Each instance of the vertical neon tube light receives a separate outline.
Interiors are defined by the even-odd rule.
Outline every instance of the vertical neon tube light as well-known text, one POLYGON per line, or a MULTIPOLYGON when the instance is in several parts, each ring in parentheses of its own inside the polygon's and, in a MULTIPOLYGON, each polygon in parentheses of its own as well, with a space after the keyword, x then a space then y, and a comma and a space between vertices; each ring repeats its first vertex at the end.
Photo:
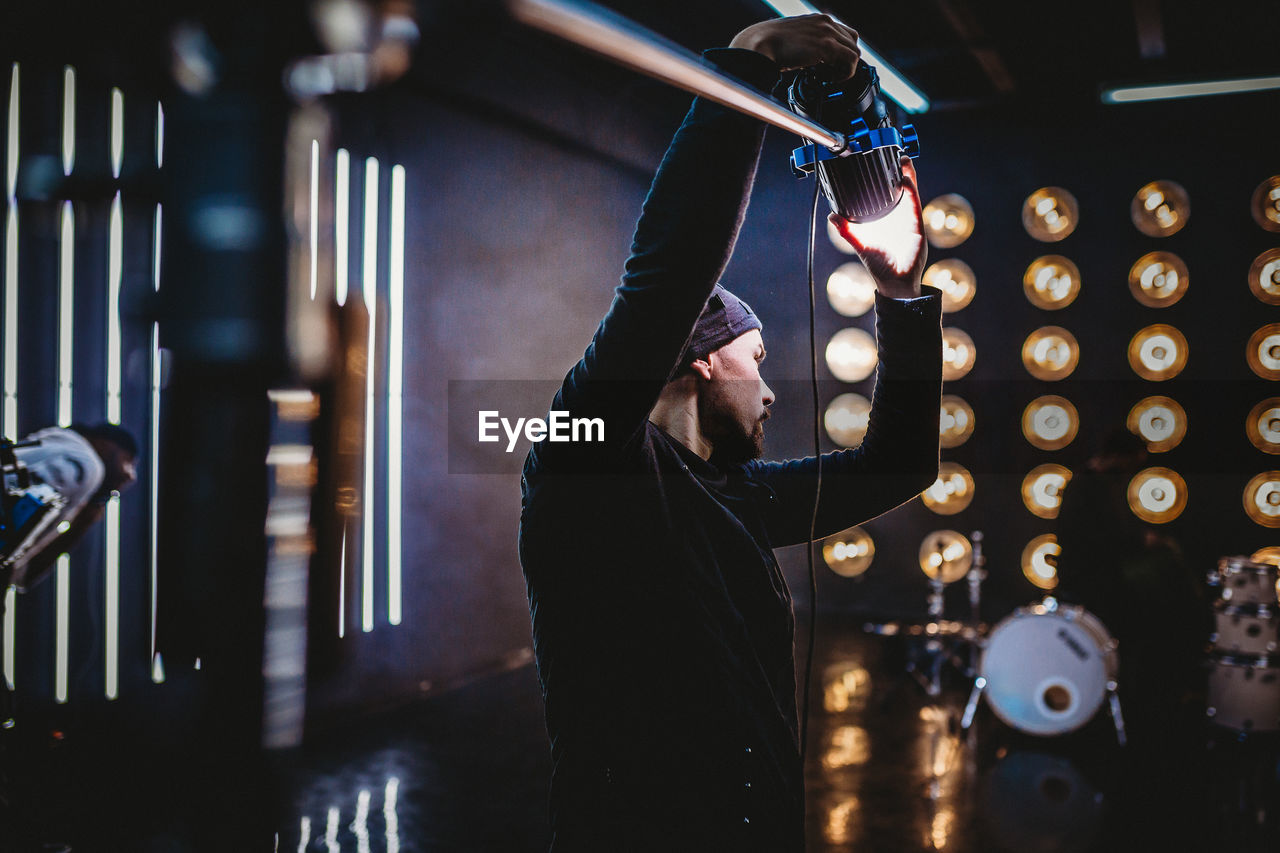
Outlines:
POLYGON ((361 546, 363 554, 362 567, 362 629, 366 632, 372 631, 374 624, 374 552, 375 412, 377 300, 376 286, 378 221, 378 160, 370 156, 366 159, 365 188, 362 290, 369 319, 368 345, 366 366, 367 380, 364 479, 362 506, 363 531, 361 546))
POLYGON ((345 305, 348 296, 349 256, 349 224, 350 160, 349 153, 344 149, 339 149, 336 154, 335 195, 335 298, 340 306, 345 305))
MULTIPOLYGON (((4 286, 5 313, 4 350, 4 394, 3 435, 17 440, 17 339, 18 283, 17 270, 18 234, 17 230, 16 181, 19 150, 19 111, 20 69, 18 63, 12 63, 8 110, 8 125, 6 163, 6 256, 4 286)), ((4 591, 5 601, 3 621, 3 676, 9 689, 14 689, 15 659, 14 645, 16 637, 15 608, 15 593, 12 587, 4 591)))
POLYGON ((397 164, 392 170, 391 181, 388 316, 389 353, 388 358, 387 494, 388 590, 388 622, 393 625, 400 625, 402 613, 402 590, 401 585, 402 563, 402 447, 404 264, 405 232, 405 169, 397 164))
MULTIPOLYGON (((107 372, 107 421, 118 425, 121 420, 121 371, 122 345, 120 319, 120 290, 122 274, 122 219, 121 194, 117 191, 112 205, 109 224, 107 372)), ((119 616, 120 576, 119 570, 120 550, 120 509, 118 499, 113 498, 107 504, 105 518, 105 616, 104 620, 105 694, 108 699, 116 699, 118 694, 119 616)))
MULTIPOLYGON (((74 216, 71 201, 63 202, 61 220, 59 290, 59 390, 57 410, 57 424, 65 428, 72 423, 72 397, 71 392, 74 318, 73 312, 74 238, 74 216)), ((58 558, 56 565, 55 699, 57 703, 66 703, 68 696, 69 606, 70 560, 65 554, 58 558)))
POLYGON ((64 66, 64 75, 62 145, 62 162, 65 176, 69 176, 74 166, 75 152, 75 93, 76 73, 74 68, 70 66, 64 66))
MULTIPOLYGON (((150 609, 150 659, 152 666, 151 679, 156 685, 165 681, 163 664, 157 645, 158 595, 158 524, 162 365, 160 347, 158 322, 153 322, 151 337, 150 406, 150 609)), ((154 216, 153 253, 153 292, 158 293, 160 288, 163 209, 161 203, 157 203, 154 216)), ((157 169, 163 166, 164 132, 164 113, 162 103, 157 102, 155 152, 157 169)))
POLYGON ((311 146, 310 199, 310 298, 314 301, 317 291, 318 238, 319 230, 318 214, 319 198, 319 149, 318 140, 313 139, 311 146))

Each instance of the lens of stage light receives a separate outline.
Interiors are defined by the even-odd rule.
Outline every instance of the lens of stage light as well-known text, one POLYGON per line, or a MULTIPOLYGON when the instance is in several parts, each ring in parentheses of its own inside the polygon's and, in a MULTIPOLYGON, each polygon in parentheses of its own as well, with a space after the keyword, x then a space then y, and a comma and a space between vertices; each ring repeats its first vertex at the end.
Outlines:
POLYGON ((1142 520, 1154 523, 1165 523, 1176 519, 1185 508, 1188 496, 1187 486, 1183 478, 1173 470, 1161 467, 1154 467, 1143 470, 1133 477, 1128 486, 1128 501, 1131 511, 1142 520))
POLYGON ((950 583, 963 577, 972 565, 972 546, 968 539, 958 532, 951 530, 936 530, 925 536, 919 551, 919 562, 923 572, 931 579, 939 579, 944 583, 950 583))
POLYGON ((976 360, 976 348, 971 338, 963 331, 954 327, 943 328, 943 381, 954 381, 962 378, 971 371, 976 360))
POLYGON ((1251 202, 1251 212, 1255 220, 1263 229, 1273 232, 1280 232, 1280 174, 1265 179, 1254 191, 1251 202))
POLYGON ((944 395, 941 399, 940 424, 940 443, 943 448, 953 448, 964 444, 973 433, 975 426, 975 416, 972 407, 960 397, 953 395, 944 395))
POLYGON ((1250 556, 1250 560, 1254 562, 1264 563, 1275 566, 1280 566, 1280 546, 1266 546, 1256 551, 1250 556))
POLYGON ((1028 300, 1037 307, 1046 310, 1058 310, 1071 304, 1079 294, 1081 286, 1080 272, 1075 264, 1065 257, 1058 255, 1045 255, 1033 261, 1024 273, 1023 280, 1024 292, 1028 300))
POLYGON ((1142 400, 1131 409, 1126 418, 1126 425, 1129 431, 1141 437, 1147 444, 1148 452, 1164 452, 1176 447, 1182 440, 1186 433, 1187 421, 1185 410, 1175 401, 1170 398, 1161 396, 1152 396, 1142 400))
POLYGON ((1057 517, 1061 506, 1063 492, 1072 477, 1072 472, 1064 466, 1050 463, 1038 466, 1030 471, 1023 480, 1021 489, 1024 506, 1032 513, 1041 518, 1052 519, 1057 517))
POLYGON ((826 360, 831 373, 837 378, 846 382, 859 382, 869 377, 876 367, 878 356, 874 339, 866 332, 857 328, 846 328, 836 333, 826 347, 826 360))
POLYGON ((955 462, 945 462, 940 465, 938 475, 933 485, 924 491, 921 496, 923 501, 928 508, 939 515, 954 515, 966 509, 973 500, 975 489, 974 479, 968 470, 955 462))
POLYGON ((1189 274, 1185 263, 1177 256, 1168 252, 1152 252, 1141 257, 1130 269, 1128 280, 1130 291, 1137 301, 1149 307, 1166 307, 1174 304, 1182 298, 1189 285, 1189 274))
POLYGON ((1129 363, 1136 374, 1145 379, 1155 381, 1165 380, 1178 375, 1186 365, 1188 354, 1186 338, 1175 327, 1164 324, 1154 324, 1141 330, 1131 339, 1128 350, 1129 363))
POLYGON ((1061 548, 1054 534, 1044 534, 1031 540, 1022 552, 1021 563, 1024 576, 1036 587, 1046 590, 1053 590, 1058 584, 1057 561, 1061 553, 1061 548))
POLYGON ((923 209, 922 216, 926 236, 930 244, 936 248, 952 248, 964 242, 973 232, 975 221, 973 208, 966 199, 957 194, 945 194, 932 199, 923 209))
POLYGON ((1164 237, 1174 234, 1184 227, 1190 215, 1189 198, 1184 188, 1174 181, 1160 180, 1146 184, 1137 191, 1131 203, 1130 213, 1133 224, 1144 234, 1151 237, 1164 237))
POLYGON ((873 306, 876 290, 875 280, 860 262, 851 262, 839 266, 829 277, 827 283, 827 293, 830 304, 841 315, 849 317, 858 317, 863 315, 873 306))
POLYGON ((838 228, 828 219, 827 226, 827 231, 828 237, 832 245, 843 254, 854 255, 856 251, 849 242, 840 232, 838 228))
POLYGON ((1280 397, 1274 397, 1263 401, 1253 408, 1246 421, 1246 432, 1251 443, 1258 449, 1273 455, 1280 454, 1280 397))
POLYGON ((1280 471, 1273 470, 1257 475, 1246 485, 1243 496, 1245 511, 1252 520, 1258 524, 1270 528, 1280 527, 1280 471))
POLYGON ((867 430, 871 405, 867 398, 854 392, 838 395, 829 405, 824 416, 824 426, 832 441, 845 447, 855 447, 861 443, 867 430))
POLYGON ((1079 423, 1077 410, 1069 401, 1059 396, 1047 395, 1038 398, 1030 403, 1024 410, 1022 421, 1023 436, 1034 446, 1043 450, 1058 450, 1068 445, 1078 433, 1079 423))
POLYGON ((1280 324, 1273 323, 1260 328, 1251 336, 1247 351, 1247 360, 1252 370, 1260 377, 1270 380, 1280 379, 1280 324))
POLYGON ((1057 381, 1065 378, 1073 372, 1079 361, 1079 346, 1073 335, 1065 329, 1057 326, 1048 326, 1037 330, 1027 337, 1022 349, 1022 360, 1025 368, 1035 378, 1047 381, 1057 381))
POLYGON ((822 552, 824 560, 830 569, 839 576, 851 578, 860 575, 868 569, 874 557, 875 551, 874 541, 863 528, 855 526, 823 539, 822 552))
POLYGON ((1061 187, 1044 187, 1033 192, 1024 202, 1022 210, 1022 219, 1024 227, 1028 234, 1035 239, 1044 242, 1057 242, 1069 236, 1076 229, 1079 214, 1077 201, 1071 193, 1061 187))
POLYGON ((959 311, 969 305, 976 292, 976 277, 972 269, 960 259, 945 259, 928 267, 923 274, 923 284, 938 288, 942 294, 942 309, 944 313, 959 311))
POLYGON ((1254 295, 1262 302, 1273 305, 1280 304, 1280 249, 1270 249, 1260 254, 1252 263, 1248 276, 1249 286, 1254 295))

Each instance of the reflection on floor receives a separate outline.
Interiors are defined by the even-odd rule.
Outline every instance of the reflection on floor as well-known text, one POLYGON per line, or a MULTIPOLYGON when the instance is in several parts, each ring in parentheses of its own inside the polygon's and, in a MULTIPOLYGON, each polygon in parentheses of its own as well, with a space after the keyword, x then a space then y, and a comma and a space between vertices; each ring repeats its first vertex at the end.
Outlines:
MULTIPOLYGON (((945 667, 936 697, 912 673, 929 671, 930 653, 922 638, 867 636, 854 624, 829 615, 820 628, 807 768, 809 850, 911 853, 915 851, 1096 853, 1125 850, 1228 851, 1243 853, 1280 850, 1280 746, 1274 736, 1242 740, 1203 724, 1203 694, 1126 696, 1129 745, 1120 749, 1105 709, 1080 731, 1051 739, 1018 734, 982 706, 968 733, 958 727, 971 682, 954 665, 945 667)), ((273 795, 261 776, 209 777, 183 793, 169 779, 193 780, 155 753, 114 774, 95 764, 105 752, 88 750, 76 758, 74 734, 56 750, 28 751, 16 774, 24 780, 19 800, 30 833, 0 833, 0 852, 40 849, 33 841, 67 841, 75 851, 275 850, 306 853, 446 851, 530 853, 547 849, 545 799, 550 767, 535 673, 527 665, 313 740, 305 749, 270 760, 273 795), (216 821, 227 823, 266 803, 271 830, 236 847, 212 843, 216 821), (182 799, 192 794, 217 806, 192 807, 182 799)))

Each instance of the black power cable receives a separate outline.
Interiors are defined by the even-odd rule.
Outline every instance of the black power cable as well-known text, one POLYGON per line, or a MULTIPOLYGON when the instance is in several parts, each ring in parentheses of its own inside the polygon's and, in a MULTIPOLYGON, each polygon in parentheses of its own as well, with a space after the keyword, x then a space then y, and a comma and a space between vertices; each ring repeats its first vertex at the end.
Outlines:
POLYGON ((807 740, 810 703, 810 691, 815 641, 816 619, 816 578, 813 540, 815 535, 822 480, 822 463, 819 426, 820 412, 817 372, 816 335, 815 326, 816 304, 814 277, 814 262, 820 182, 815 180, 808 239, 808 259, 807 263, 809 308, 809 331, 811 351, 811 385, 813 401, 813 435, 817 470, 814 503, 806 549, 810 592, 808 636, 805 672, 803 683, 800 746, 802 764, 807 753, 807 740))

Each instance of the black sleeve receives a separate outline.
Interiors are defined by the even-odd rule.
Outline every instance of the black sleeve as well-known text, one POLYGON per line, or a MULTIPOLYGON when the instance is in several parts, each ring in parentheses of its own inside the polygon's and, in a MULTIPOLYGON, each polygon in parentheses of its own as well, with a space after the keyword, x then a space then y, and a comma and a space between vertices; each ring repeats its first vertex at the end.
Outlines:
MULTIPOLYGON (((612 303, 580 361, 568 373, 554 399, 552 410, 569 412, 572 417, 600 418, 604 424, 604 444, 539 442, 532 452, 545 463, 550 454, 606 454, 623 446, 641 430, 662 389, 676 367, 698 317, 730 257, 746 209, 763 140, 764 124, 716 103, 697 97, 665 154, 644 203, 622 279, 612 303)), ((705 58, 742 80, 767 92, 777 80, 778 68, 771 59, 751 51, 725 48, 705 52, 705 58)))
MULTIPOLYGON (((939 427, 941 384, 941 295, 927 286, 923 298, 895 301, 878 295, 876 301, 879 360, 868 429, 862 443, 856 448, 830 452, 822 455, 822 483, 815 537, 826 536, 879 515, 916 496, 936 480, 939 458, 939 427)), ((775 495, 764 512, 768 533, 774 547, 805 542, 809 536, 818 469, 816 456, 782 462, 752 462, 743 467, 747 476, 770 487, 775 495)))

